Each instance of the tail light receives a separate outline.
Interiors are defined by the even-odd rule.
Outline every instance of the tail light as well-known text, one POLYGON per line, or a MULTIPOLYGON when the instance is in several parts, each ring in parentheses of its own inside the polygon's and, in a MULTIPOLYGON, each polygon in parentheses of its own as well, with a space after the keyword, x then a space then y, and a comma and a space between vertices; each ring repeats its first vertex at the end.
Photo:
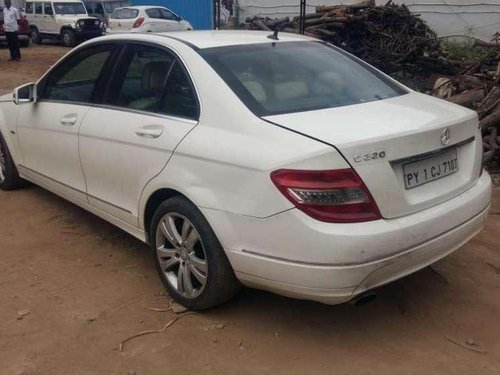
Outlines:
POLYGON ((132 28, 136 28, 140 27, 143 23, 145 19, 142 17, 140 17, 136 19, 132 27, 132 28))
POLYGON ((286 198, 299 209, 308 215, 318 220, 326 222, 345 223, 363 222, 381 219, 379 210, 373 198, 359 176, 351 169, 327 170, 317 171, 280 169, 271 173, 271 180, 286 198))

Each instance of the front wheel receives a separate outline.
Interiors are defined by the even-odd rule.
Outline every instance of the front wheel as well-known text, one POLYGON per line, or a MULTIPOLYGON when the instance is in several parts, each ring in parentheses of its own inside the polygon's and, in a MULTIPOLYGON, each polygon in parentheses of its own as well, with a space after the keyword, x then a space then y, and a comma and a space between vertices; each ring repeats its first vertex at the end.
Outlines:
POLYGON ((73 31, 68 29, 65 29, 62 33, 61 38, 63 42, 64 46, 69 47, 74 47, 76 44, 76 40, 75 35, 73 31))
POLYGON ((41 44, 42 40, 39 32, 37 28, 36 27, 32 27, 30 31, 30 37, 33 42, 33 43, 37 44, 41 44))
POLYGON ((11 156, 6 143, 1 134, 0 135, 0 190, 13 190, 17 188, 22 186, 22 182, 23 180, 19 177, 18 172, 14 163, 11 156))
POLYGON ((240 285, 224 252, 211 227, 196 206, 183 197, 174 197, 164 202, 159 206, 154 215, 150 232, 151 243, 155 264, 160 277, 170 295, 181 304, 191 309, 198 310, 207 309, 221 304, 229 300, 238 292, 240 285))

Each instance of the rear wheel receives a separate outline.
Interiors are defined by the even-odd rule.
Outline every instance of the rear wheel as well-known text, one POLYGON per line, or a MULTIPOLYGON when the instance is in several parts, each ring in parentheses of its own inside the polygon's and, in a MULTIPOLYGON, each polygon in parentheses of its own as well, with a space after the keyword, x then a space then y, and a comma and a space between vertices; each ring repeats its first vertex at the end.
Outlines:
POLYGON ((68 29, 65 29, 62 33, 61 38, 63 42, 63 44, 67 47, 74 47, 76 44, 76 39, 73 31, 68 29))
POLYGON ((37 28, 38 27, 32 27, 30 31, 30 37, 33 42, 33 43, 37 44, 41 44, 42 42, 42 40, 39 32, 37 28))
POLYGON ((229 300, 238 292, 240 285, 221 246, 209 224, 195 205, 183 197, 174 197, 161 204, 155 213, 152 222, 150 233, 151 244, 157 270, 161 279, 171 296, 186 307, 196 310, 207 309, 221 304, 229 300))
POLYGON ((13 161, 10 153, 7 147, 6 143, 1 134, 0 135, 0 190, 13 190, 22 186, 23 180, 19 177, 18 172, 13 161))

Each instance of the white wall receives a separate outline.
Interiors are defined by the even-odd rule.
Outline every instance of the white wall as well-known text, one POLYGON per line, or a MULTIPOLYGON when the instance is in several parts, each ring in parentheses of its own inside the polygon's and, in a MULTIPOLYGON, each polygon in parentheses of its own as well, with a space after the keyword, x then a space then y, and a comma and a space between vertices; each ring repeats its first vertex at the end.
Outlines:
MULTIPOLYGON (((395 0, 394 3, 405 3, 412 12, 420 14, 440 36, 463 35, 471 36, 485 40, 490 40, 492 35, 500 29, 500 0, 409 0, 405 1, 395 0)), ((299 14, 299 0, 238 0, 241 20, 249 16, 260 15, 275 18, 299 14)), ((320 5, 353 4, 359 0, 338 1, 334 0, 307 0, 307 13, 315 12, 315 6, 320 5)), ((379 6, 385 4, 388 0, 375 0, 379 6)))

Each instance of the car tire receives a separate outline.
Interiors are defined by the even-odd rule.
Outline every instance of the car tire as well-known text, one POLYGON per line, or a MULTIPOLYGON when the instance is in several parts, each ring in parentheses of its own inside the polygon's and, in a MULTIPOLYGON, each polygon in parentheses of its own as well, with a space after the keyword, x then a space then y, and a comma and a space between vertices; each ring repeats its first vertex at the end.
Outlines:
POLYGON ((178 196, 167 200, 158 207, 153 217, 150 232, 150 243, 157 271, 170 296, 183 305, 194 310, 202 310, 217 306, 226 302, 236 295, 240 288, 240 284, 236 277, 221 245, 211 227, 198 208, 186 198, 178 196))
POLYGON ((64 45, 64 46, 69 47, 74 47, 76 44, 76 40, 75 35, 73 31, 68 29, 66 29, 62 31, 61 38, 64 45))
POLYGON ((19 42, 20 46, 20 47, 25 48, 29 46, 30 42, 30 41, 28 38, 27 40, 23 40, 19 42))
POLYGON ((32 42, 36 44, 41 44, 42 42, 42 40, 39 32, 37 28, 38 27, 32 27, 30 31, 30 37, 32 42))
POLYGON ((5 140, 0 133, 0 189, 5 191, 17 189, 23 185, 23 180, 19 176, 17 169, 13 161, 5 140))

